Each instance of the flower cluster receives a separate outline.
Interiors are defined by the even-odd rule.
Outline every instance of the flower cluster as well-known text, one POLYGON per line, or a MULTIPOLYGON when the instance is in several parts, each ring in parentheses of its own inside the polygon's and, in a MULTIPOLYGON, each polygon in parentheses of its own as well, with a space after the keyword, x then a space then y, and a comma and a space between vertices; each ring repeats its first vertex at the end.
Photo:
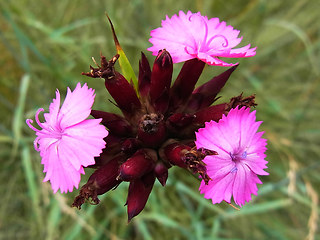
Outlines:
POLYGON ((54 193, 59 189, 63 192, 72 191, 74 186, 78 187, 84 166, 96 169, 86 184, 81 187, 79 195, 75 198, 73 206, 80 208, 87 199, 98 205, 98 196, 115 188, 122 182, 130 182, 126 202, 129 221, 144 209, 156 179, 165 187, 168 176, 168 170, 173 166, 184 168, 201 178, 200 192, 214 203, 225 201, 230 203, 232 195, 236 204, 241 206, 251 199, 251 194, 257 194, 257 183, 262 183, 256 175, 265 175, 266 162, 265 160, 266 140, 262 138, 263 132, 257 132, 260 122, 256 122, 255 111, 250 112, 250 107, 255 107, 254 95, 247 97, 237 96, 224 103, 215 104, 218 94, 238 65, 225 63, 218 57, 249 57, 255 55, 255 48, 250 49, 250 45, 237 49, 231 49, 239 44, 242 38, 238 38, 239 32, 217 18, 209 19, 198 14, 180 12, 179 16, 175 15, 162 22, 162 27, 151 32, 153 46, 149 49, 156 57, 152 67, 144 54, 141 55, 137 88, 114 68, 119 57, 118 53, 110 61, 101 55, 101 64, 96 67, 90 66, 90 72, 82 74, 89 77, 104 79, 105 86, 123 115, 90 109, 94 99, 93 90, 79 84, 72 93, 69 88, 65 101, 60 109, 60 96, 58 90, 43 123, 39 122, 38 114, 44 109, 39 109, 36 115, 36 120, 41 130, 35 128, 31 125, 32 120, 28 119, 27 123, 36 133, 35 147, 40 153, 46 174, 45 181, 50 180, 54 193), (195 89, 196 84, 207 62, 210 65, 233 66, 195 89), (176 79, 172 84, 173 62, 186 61, 176 79), (96 119, 86 119, 90 114, 96 119))

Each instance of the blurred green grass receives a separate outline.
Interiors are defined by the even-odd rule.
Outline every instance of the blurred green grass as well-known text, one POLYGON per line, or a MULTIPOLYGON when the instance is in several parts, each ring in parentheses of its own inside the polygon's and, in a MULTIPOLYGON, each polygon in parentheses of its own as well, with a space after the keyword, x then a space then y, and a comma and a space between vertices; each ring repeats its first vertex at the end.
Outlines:
MULTIPOLYGON (((274 1, 258 0, 223 1, 187 0, 144 1, 140 0, 126 1, 122 0, 88 1, 79 0, 51 1, 0 1, 0 108, 0 197, 0 239, 207 239, 320 239, 319 226, 320 142, 320 100, 319 96, 320 33, 319 4, 317 0, 274 1), (259 195, 238 212, 226 204, 213 205, 198 193, 198 184, 193 177, 178 169, 170 169, 168 186, 164 188, 157 184, 148 202, 145 210, 128 225, 126 219, 125 201, 127 185, 123 184, 116 190, 101 197, 102 203, 94 207, 86 204, 81 211, 69 207, 77 192, 53 195, 49 183, 42 183, 43 175, 39 156, 32 146, 34 135, 24 122, 26 118, 32 118, 39 107, 47 108, 57 87, 64 94, 67 86, 74 87, 78 81, 87 82, 89 86, 96 89, 95 109, 110 110, 110 105, 100 80, 91 80, 81 76, 81 72, 88 71, 92 56, 99 60, 100 51, 109 58, 115 54, 112 36, 105 17, 106 11, 114 23, 119 40, 136 72, 141 50, 146 53, 150 61, 154 58, 146 51, 150 30, 160 26, 160 21, 167 15, 171 16, 181 10, 199 11, 209 17, 218 17, 240 30, 244 37, 243 44, 251 43, 258 48, 255 58, 240 59, 240 65, 221 94, 223 102, 242 91, 248 95, 256 93, 258 105, 258 119, 264 121, 262 128, 268 141, 269 176, 262 177, 264 184, 259 187, 259 195)), ((202 82, 224 69, 218 67, 207 67, 201 78, 202 82)), ((182 65, 176 64, 175 75, 182 65)), ((89 174, 82 179, 84 183, 89 174)))

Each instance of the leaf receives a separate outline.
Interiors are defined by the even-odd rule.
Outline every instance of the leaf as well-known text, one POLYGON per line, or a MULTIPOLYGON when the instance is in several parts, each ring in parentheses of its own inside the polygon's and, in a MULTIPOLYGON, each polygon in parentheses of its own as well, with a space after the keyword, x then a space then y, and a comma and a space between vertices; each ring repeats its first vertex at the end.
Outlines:
POLYGON ((112 33, 116 48, 118 54, 120 55, 119 60, 118 59, 122 72, 123 76, 133 85, 136 92, 139 97, 138 86, 138 82, 137 77, 136 77, 132 67, 121 46, 118 40, 112 23, 111 20, 107 14, 106 15, 107 17, 111 27, 112 33))

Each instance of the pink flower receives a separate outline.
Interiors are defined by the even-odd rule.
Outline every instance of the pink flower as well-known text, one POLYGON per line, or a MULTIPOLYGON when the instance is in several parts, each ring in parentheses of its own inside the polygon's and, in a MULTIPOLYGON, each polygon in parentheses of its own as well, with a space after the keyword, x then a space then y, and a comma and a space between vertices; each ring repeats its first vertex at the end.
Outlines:
POLYGON ((49 112, 44 114, 45 122, 40 122, 39 117, 40 112, 44 111, 43 107, 38 110, 35 117, 37 123, 41 129, 40 130, 31 125, 33 121, 27 118, 26 122, 31 129, 35 131, 37 136, 34 142, 34 147, 40 154, 46 175, 44 181, 50 180, 54 194, 60 189, 62 193, 72 191, 74 186, 78 188, 81 176, 84 172, 84 167, 95 163, 94 156, 99 156, 105 146, 103 138, 107 136, 108 132, 104 126, 100 125, 101 119, 86 119, 90 114, 95 95, 93 89, 89 89, 85 83, 82 88, 79 82, 73 92, 68 88, 66 98, 60 110, 60 93, 56 89, 56 97, 50 105, 49 112))
POLYGON ((251 57, 255 55, 256 48, 250 48, 250 44, 240 48, 232 49, 241 42, 242 37, 238 38, 240 31, 234 29, 224 21, 220 22, 218 17, 209 19, 199 13, 191 13, 189 10, 186 15, 184 12, 180 11, 179 16, 174 15, 170 19, 167 15, 165 20, 162 21, 162 27, 155 29, 151 31, 151 38, 148 40, 154 45, 147 49, 153 52, 153 55, 157 55, 159 50, 166 49, 171 55, 174 63, 186 61, 190 59, 197 58, 205 62, 210 65, 225 66, 232 66, 237 64, 227 63, 219 59, 219 57, 234 57, 238 58, 243 57, 251 57))
POLYGON ((257 195, 257 184, 263 184, 256 175, 269 175, 263 169, 267 168, 267 161, 263 159, 266 157, 265 153, 267 143, 266 139, 261 138, 264 132, 256 132, 262 122, 256 122, 255 111, 251 112, 249 108, 242 107, 241 109, 236 108, 231 110, 227 116, 223 115, 222 119, 218 123, 213 121, 205 123, 205 128, 200 129, 196 134, 196 144, 197 148, 205 148, 215 151, 219 154, 205 157, 204 161, 207 166, 207 173, 212 180, 207 185, 202 181, 199 189, 206 199, 212 199, 213 204, 219 203, 223 200, 230 203, 232 195, 236 204, 240 206, 251 200, 251 194, 257 195))

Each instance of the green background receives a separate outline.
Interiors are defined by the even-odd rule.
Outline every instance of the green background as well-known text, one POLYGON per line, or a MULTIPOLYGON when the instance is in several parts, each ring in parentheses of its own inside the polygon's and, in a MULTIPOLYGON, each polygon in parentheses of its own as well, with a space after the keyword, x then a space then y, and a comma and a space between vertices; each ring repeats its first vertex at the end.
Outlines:
MULTIPOLYGON (((0 239, 217 239, 320 239, 319 226, 320 140, 319 62, 320 48, 320 34, 319 1, 315 0, 259 0, 218 0, 212 1, 190 0, 126 1, 122 0, 86 1, 82 0, 46 1, 0 1, 0 145, 0 239), (256 57, 239 60, 240 64, 221 93, 220 103, 242 92, 246 95, 256 94, 258 120, 264 121, 261 127, 268 141, 268 176, 261 177, 264 184, 259 186, 259 195, 237 212, 225 203, 213 205, 198 193, 199 182, 184 171, 176 168, 170 169, 168 185, 164 188, 157 183, 143 212, 128 225, 125 205, 127 185, 122 183, 119 188, 102 196, 100 205, 94 206, 87 204, 80 210, 69 207, 79 190, 66 194, 53 194, 49 183, 41 183, 44 175, 39 154, 33 148, 34 133, 25 124, 25 118, 32 118, 39 107, 47 109, 58 87, 63 97, 68 86, 74 88, 77 82, 88 82, 89 86, 96 89, 95 110, 114 110, 101 80, 85 78, 80 72, 88 71, 92 56, 98 60, 101 52, 110 59, 115 53, 111 32, 106 20, 105 11, 113 21, 120 42, 136 72, 141 51, 145 51, 151 63, 154 58, 146 49, 152 45, 148 42, 150 30, 160 26, 161 20, 178 12, 179 10, 199 12, 210 17, 218 17, 241 31, 240 35, 244 36, 241 47, 249 43, 258 47, 256 57)), ((226 69, 221 67, 206 67, 201 79, 202 83, 226 69)), ((87 169, 87 173, 82 179, 81 186, 92 172, 87 169)), ((174 70, 177 75, 182 64, 176 64, 174 70)), ((227 59, 232 63, 239 59, 227 59)))

